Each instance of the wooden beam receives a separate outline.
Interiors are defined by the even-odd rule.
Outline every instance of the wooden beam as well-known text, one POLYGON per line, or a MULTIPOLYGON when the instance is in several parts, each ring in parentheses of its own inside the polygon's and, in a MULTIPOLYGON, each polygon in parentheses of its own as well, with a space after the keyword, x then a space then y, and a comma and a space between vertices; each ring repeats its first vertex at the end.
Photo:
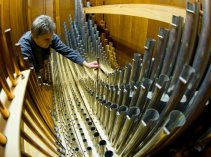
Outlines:
MULTIPOLYGON (((2 89, 0 92, 0 98, 2 102, 8 109, 10 113, 10 117, 9 117, 6 122, 3 118, 0 117, 0 130, 7 138, 7 142, 5 146, 6 147, 0 147, 0 154, 3 154, 4 157, 21 157, 20 148, 20 133, 21 123, 20 125, 21 120, 22 110, 24 99, 25 94, 29 76, 30 72, 30 70, 26 70, 21 72, 22 76, 25 76, 23 77, 18 77, 17 80, 18 83, 16 87, 12 87, 12 86, 11 82, 9 86, 11 88, 15 96, 13 100, 11 101, 8 100, 6 94, 2 89)), ((10 81, 7 78, 8 82, 10 81)))
POLYGON ((146 4, 119 4, 117 5, 106 5, 94 7, 84 8, 85 15, 86 14, 92 13, 97 14, 110 14, 127 15, 132 16, 141 17, 154 20, 160 21, 168 23, 171 23, 173 15, 185 17, 186 13, 186 11, 184 8, 180 8, 171 6, 160 5, 146 4))

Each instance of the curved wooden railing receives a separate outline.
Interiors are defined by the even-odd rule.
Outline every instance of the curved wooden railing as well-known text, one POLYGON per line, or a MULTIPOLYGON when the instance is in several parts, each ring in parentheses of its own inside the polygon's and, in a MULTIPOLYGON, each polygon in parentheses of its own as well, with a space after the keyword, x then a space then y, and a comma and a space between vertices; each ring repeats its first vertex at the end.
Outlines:
POLYGON ((176 7, 163 5, 145 4, 119 4, 115 5, 107 5, 99 6, 84 8, 85 15, 86 14, 92 14, 90 13, 97 14, 111 14, 126 15, 140 17, 151 19, 168 23, 171 23, 173 15, 185 17, 186 13, 185 9, 176 7))
POLYGON ((50 113, 52 106, 52 101, 50 95, 47 94, 46 89, 47 87, 42 86, 37 80, 35 75, 34 70, 29 68, 28 60, 22 58, 20 48, 18 44, 13 44, 12 41, 11 29, 7 29, 4 33, 0 35, 0 106, 0 114, 1 112, 0 121, 0 157, 9 157, 16 156, 14 157, 27 156, 60 156, 66 152, 63 147, 59 141, 56 137, 54 130, 54 124, 51 117, 50 113))

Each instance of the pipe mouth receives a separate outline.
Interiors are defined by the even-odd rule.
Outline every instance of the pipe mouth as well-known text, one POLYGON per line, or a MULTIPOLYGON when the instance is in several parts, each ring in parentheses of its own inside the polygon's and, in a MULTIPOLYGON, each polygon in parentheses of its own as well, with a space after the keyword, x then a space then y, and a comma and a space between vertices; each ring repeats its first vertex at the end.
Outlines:
POLYGON ((148 89, 151 87, 153 81, 151 79, 145 78, 144 78, 142 82, 142 85, 141 86, 148 89))
POLYGON ((105 140, 101 140, 99 143, 99 146, 105 146, 106 145, 106 141, 105 140))
POLYGON ((165 127, 169 132, 171 132, 178 127, 180 127, 184 125, 186 121, 185 115, 180 111, 178 110, 175 110, 171 111, 171 112, 169 116, 169 120, 165 127))
POLYGON ((114 155, 113 151, 107 150, 109 151, 106 151, 104 156, 107 157, 112 157, 114 155))
POLYGON ((117 109, 118 107, 118 105, 116 104, 112 104, 110 107, 110 109, 117 109))
POLYGON ((92 135, 95 137, 99 137, 100 136, 99 132, 96 132, 92 135))
POLYGON ((83 130, 80 126, 79 131, 83 131, 83 130))
POLYGON ((159 119, 159 112, 157 110, 153 109, 147 109, 144 115, 143 121, 145 121, 143 122, 147 124, 151 121, 155 121, 159 119))
POLYGON ((101 103, 102 104, 106 104, 107 101, 106 100, 102 100, 101 103))
POLYGON ((166 75, 163 74, 159 76, 159 78, 156 83, 158 86, 158 87, 162 87, 160 88, 164 87, 165 88, 166 83, 170 81, 169 77, 166 75))
POLYGON ((94 127, 91 127, 90 130, 93 131, 97 128, 94 127))
POLYGON ((79 148, 77 147, 73 150, 77 152, 78 150, 79 152, 79 148))
POLYGON ((119 113, 123 112, 127 112, 128 111, 128 107, 124 105, 123 105, 121 106, 120 106, 118 111, 119 113))
POLYGON ((140 114, 140 109, 137 107, 130 107, 128 113, 129 118, 130 117, 137 116, 140 114))
POLYGON ((107 106, 111 106, 111 102, 109 101, 104 105, 107 106))
POLYGON ((92 124, 92 122, 88 122, 88 126, 91 126, 92 124))
POLYGON ((87 146, 87 151, 91 151, 92 149, 93 148, 89 146, 88 148, 87 146))

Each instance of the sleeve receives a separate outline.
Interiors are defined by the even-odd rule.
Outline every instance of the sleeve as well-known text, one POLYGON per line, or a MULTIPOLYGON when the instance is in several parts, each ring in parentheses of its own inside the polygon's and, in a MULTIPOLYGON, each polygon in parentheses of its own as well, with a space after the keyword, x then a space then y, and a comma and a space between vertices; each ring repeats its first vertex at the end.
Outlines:
POLYGON ((19 42, 21 49, 22 55, 23 57, 27 57, 29 59, 30 67, 34 67, 33 56, 33 55, 30 43, 26 40, 23 38, 22 37, 19 41, 19 42))
POLYGON ((65 45, 58 36, 59 35, 54 34, 53 36, 52 43, 52 48, 56 50, 56 51, 69 59, 75 63, 82 65, 83 65, 83 63, 85 59, 80 55, 79 51, 73 49, 65 45))

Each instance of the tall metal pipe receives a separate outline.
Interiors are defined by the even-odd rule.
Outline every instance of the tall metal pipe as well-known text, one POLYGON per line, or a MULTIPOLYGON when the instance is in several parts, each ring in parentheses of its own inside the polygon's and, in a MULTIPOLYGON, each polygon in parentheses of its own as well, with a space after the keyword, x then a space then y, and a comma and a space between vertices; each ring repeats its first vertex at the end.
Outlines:
POLYGON ((141 149, 136 153, 134 157, 146 156, 157 147, 159 147, 159 145, 163 145, 162 144, 170 134, 172 132, 176 129, 177 129, 185 124, 186 119, 183 113, 177 110, 173 110, 170 114, 168 119, 166 120, 165 125, 160 128, 156 133, 147 143, 143 143, 141 149))
POLYGON ((120 85, 118 93, 119 93, 118 100, 117 99, 117 104, 121 105, 122 103, 123 96, 124 92, 124 85, 120 85))
POLYGON ((93 143, 95 145, 97 145, 98 144, 100 140, 100 136, 99 132, 95 132, 92 137, 93 143))
POLYGON ((141 81, 140 81, 136 83, 133 87, 132 97, 130 102, 129 107, 134 106, 135 106, 140 94, 141 86, 142 82, 141 84, 141 81))
POLYGON ((150 76, 150 80, 151 79, 153 80, 159 76, 159 74, 161 67, 164 55, 166 49, 166 45, 168 40, 169 30, 162 28, 160 28, 158 36, 157 49, 156 48, 155 58, 152 68, 150 76))
POLYGON ((152 84, 152 80, 145 78, 144 78, 141 85, 141 89, 140 94, 136 103, 136 106, 140 108, 142 108, 144 105, 146 101, 147 94, 152 84))
POLYGON ((111 133, 109 137, 110 137, 111 142, 114 142, 115 139, 118 138, 119 129, 120 131, 125 120, 125 115, 126 115, 128 111, 128 107, 123 105, 121 106, 120 106, 116 114, 116 116, 114 124, 109 131, 111 133))
POLYGON ((186 14, 185 27, 183 33, 182 42, 180 48, 175 66, 175 67, 171 81, 171 90, 173 90, 176 83, 182 70, 184 65, 189 63, 192 57, 194 50, 193 52, 194 43, 195 43, 198 25, 198 8, 196 4, 197 3, 193 3, 187 2, 186 14))
POLYGON ((143 78, 148 78, 149 68, 151 63, 153 48, 154 50, 155 40, 153 39, 147 39, 144 47, 145 48, 144 57, 142 64, 141 71, 139 76, 138 81, 142 81, 143 78))
POLYGON ((92 149, 93 148, 89 146, 85 149, 87 149, 87 152, 89 157, 93 157, 92 149))
POLYGON ((135 125, 136 121, 137 122, 139 114, 140 114, 140 111, 138 107, 132 107, 130 108, 129 109, 127 116, 126 114, 126 119, 123 127, 120 133, 119 137, 116 142, 115 146, 117 150, 118 154, 119 153, 122 151, 122 147, 128 139, 130 135, 130 133, 135 125))
POLYGON ((149 104, 145 104, 145 105, 142 109, 143 113, 147 107, 151 108, 155 108, 158 104, 160 102, 161 98, 165 91, 168 83, 169 81, 169 77, 166 75, 160 75, 160 76, 157 80, 155 84, 155 88, 153 92, 152 96, 149 102, 149 104))
POLYGON ((128 156, 139 144, 145 137, 147 134, 151 129, 157 122, 159 118, 159 112, 154 109, 147 109, 144 115, 142 120, 137 124, 137 127, 134 132, 131 136, 129 140, 128 140, 126 145, 125 143, 125 148, 123 150, 121 154, 121 156, 128 156))
POLYGON ((99 156, 103 156, 104 152, 105 154, 106 148, 106 141, 105 140, 101 140, 98 145, 98 147, 97 151, 99 155, 99 156))
POLYGON ((110 113, 109 112, 108 124, 106 128, 107 135, 110 136, 111 134, 112 126, 113 128, 114 124, 116 116, 115 116, 119 106, 116 104, 112 104, 110 107, 109 111, 110 113))
MULTIPOLYGON (((186 118, 186 122, 184 126, 181 128, 175 131, 173 135, 166 140, 165 143, 160 146, 155 153, 160 150, 173 141, 185 131, 196 119, 202 112, 206 107, 206 104, 209 100, 211 96, 211 87, 210 89, 211 83, 211 65, 210 65, 206 75, 200 88, 196 95, 193 99, 193 101, 189 102, 189 108, 184 113, 186 118)), ((207 1, 208 3, 208 0, 207 1)), ((210 7, 211 9, 211 6, 210 7)))
POLYGON ((137 53, 134 53, 133 59, 132 60, 132 64, 131 75, 129 81, 129 82, 133 82, 131 81, 136 82, 137 82, 137 81, 139 77, 139 73, 141 66, 141 54, 137 53))
POLYGON ((123 91, 123 98, 121 104, 122 105, 129 106, 130 98, 130 96, 129 98, 131 88, 129 84, 128 84, 126 85, 125 86, 125 87, 123 91))
POLYGON ((102 124, 103 124, 104 129, 106 129, 108 123, 109 117, 110 112, 109 112, 111 104, 112 106, 111 102, 107 102, 105 106, 104 105, 105 110, 103 122, 102 124))
POLYGON ((114 154, 113 151, 109 150, 107 150, 104 155, 104 157, 113 157, 114 154))
POLYGON ((116 84, 113 88, 113 94, 111 102, 113 103, 117 103, 118 93, 118 86, 116 84))

